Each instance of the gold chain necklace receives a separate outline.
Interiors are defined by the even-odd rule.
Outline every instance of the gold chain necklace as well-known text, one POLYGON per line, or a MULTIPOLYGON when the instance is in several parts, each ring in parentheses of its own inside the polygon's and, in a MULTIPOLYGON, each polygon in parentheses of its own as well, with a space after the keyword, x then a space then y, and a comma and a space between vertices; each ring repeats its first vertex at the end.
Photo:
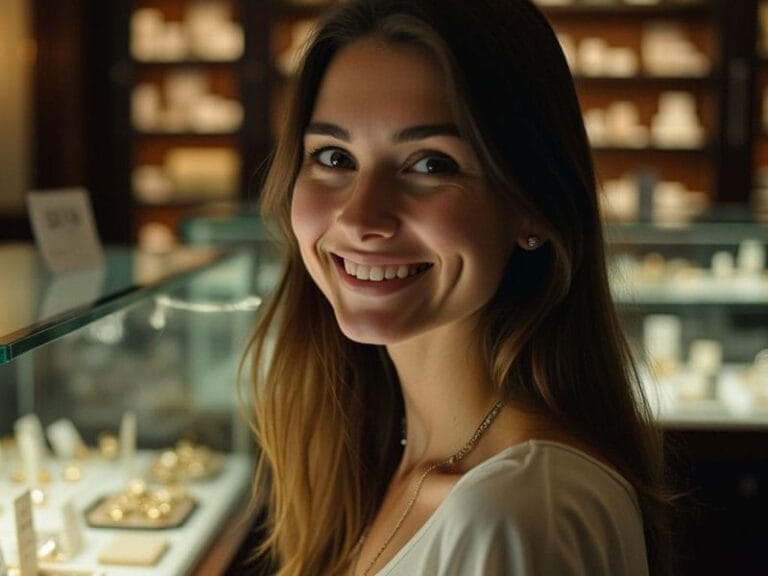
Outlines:
MULTIPOLYGON (((421 475, 418 480, 415 489, 398 520, 373 558, 363 572, 362 576, 368 576, 371 570, 396 535, 415 504, 425 479, 435 470, 439 468, 452 468, 467 456, 474 448, 495 419, 503 406, 503 401, 498 401, 492 407, 468 441, 456 452, 445 460, 431 464, 421 475)), ((353 567, 353 575, 356 570, 359 554, 367 534, 366 530, 355 547, 356 560, 353 567)))

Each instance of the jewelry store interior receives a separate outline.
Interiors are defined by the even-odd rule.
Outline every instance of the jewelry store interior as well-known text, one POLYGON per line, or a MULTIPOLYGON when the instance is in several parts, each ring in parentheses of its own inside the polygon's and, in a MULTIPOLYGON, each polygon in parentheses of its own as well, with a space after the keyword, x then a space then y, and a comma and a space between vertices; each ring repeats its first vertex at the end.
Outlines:
MULTIPOLYGON (((239 366, 262 302, 279 278, 280 259, 257 212, 259 174, 281 129, 282 105, 302 46, 314 23, 335 0, 3 0, 0 4, 0 374, 0 566, 27 576, 32 559, 42 573, 168 576, 228 574, 257 539, 249 502, 255 446, 242 406, 239 366), (27 210, 28 191, 86 190, 103 250, 102 266, 65 274, 53 274, 39 259, 27 210), (34 529, 22 532, 16 523, 34 517, 34 529)), ((598 175, 613 295, 641 371, 642 382, 664 433, 672 479, 682 495, 674 536, 682 574, 768 574, 768 118, 768 0, 537 0, 556 31, 574 77, 598 175)))

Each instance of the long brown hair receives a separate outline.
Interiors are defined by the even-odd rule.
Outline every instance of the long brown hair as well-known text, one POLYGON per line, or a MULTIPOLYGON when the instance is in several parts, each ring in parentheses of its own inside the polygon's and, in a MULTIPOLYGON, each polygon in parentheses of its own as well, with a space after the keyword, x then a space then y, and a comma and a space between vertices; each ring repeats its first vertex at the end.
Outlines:
POLYGON ((323 75, 336 52, 358 38, 374 36, 387 42, 416 44, 430 51, 443 66, 460 131, 476 150, 492 188, 504 200, 524 209, 548 242, 536 252, 514 251, 502 283, 482 314, 482 344, 489 377, 505 398, 545 413, 611 463, 636 488, 643 516, 651 572, 661 575, 670 571, 661 435, 653 425, 608 289, 603 239, 592 159, 571 76, 550 24, 527 0, 350 0, 328 15, 307 47, 284 125, 262 192, 263 216, 278 221, 285 241, 285 270, 251 342, 255 428, 261 450, 256 490, 266 500, 269 535, 261 550, 274 553, 283 575, 343 573, 356 542, 378 508, 401 453, 397 440, 403 411, 402 396, 390 362, 383 348, 351 342, 340 332, 329 304, 305 271, 290 225, 292 188, 303 159, 303 137, 323 75))

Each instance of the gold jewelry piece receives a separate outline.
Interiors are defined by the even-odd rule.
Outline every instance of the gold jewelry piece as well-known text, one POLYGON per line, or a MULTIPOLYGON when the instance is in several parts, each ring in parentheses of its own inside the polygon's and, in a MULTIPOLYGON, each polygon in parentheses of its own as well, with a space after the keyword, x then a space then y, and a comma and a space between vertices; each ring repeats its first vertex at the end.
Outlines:
POLYGON ((535 235, 530 235, 527 239, 527 246, 531 249, 533 250, 539 247, 540 241, 539 237, 535 235))
MULTIPOLYGON (((52 483, 52 476, 50 470, 41 467, 37 472, 37 484, 43 485, 52 483)), ((24 483, 28 481, 27 476, 24 470, 20 468, 13 469, 9 477, 10 481, 14 483, 24 483)))
POLYGON ((66 482, 74 483, 80 481, 82 477, 82 470, 80 466, 76 464, 67 464, 62 471, 62 479, 66 482))
POLYGON ((210 478, 217 474, 222 470, 224 462, 223 456, 202 445, 196 445, 188 441, 179 441, 174 450, 166 450, 162 452, 155 462, 151 465, 150 472, 153 479, 163 483, 170 483, 184 481, 192 481, 210 478))
POLYGON ((26 482, 26 475, 23 470, 19 468, 14 468, 9 477, 10 481, 17 484, 26 482))
MULTIPOLYGON (((419 478, 413 493, 397 522, 386 538, 384 542, 363 572, 363 576, 367 576, 400 529, 415 504, 423 484, 428 475, 438 468, 452 468, 466 457, 476 446, 479 441, 498 415, 503 405, 503 401, 498 401, 492 407, 468 441, 456 452, 445 460, 431 464, 422 474, 419 478)), ((355 548, 356 560, 353 569, 354 574, 359 558, 359 554, 367 534, 367 529, 361 537, 355 548)))
POLYGON ((103 498, 86 512, 86 519, 91 526, 103 527, 142 528, 167 528, 179 526, 195 508, 195 502, 181 485, 166 486, 152 491, 143 480, 135 480, 130 482, 125 490, 109 497, 103 498))
POLYGON ((114 460, 117 458, 119 451, 119 439, 113 434, 103 433, 98 436, 98 447, 100 455, 105 459, 110 460, 114 460))

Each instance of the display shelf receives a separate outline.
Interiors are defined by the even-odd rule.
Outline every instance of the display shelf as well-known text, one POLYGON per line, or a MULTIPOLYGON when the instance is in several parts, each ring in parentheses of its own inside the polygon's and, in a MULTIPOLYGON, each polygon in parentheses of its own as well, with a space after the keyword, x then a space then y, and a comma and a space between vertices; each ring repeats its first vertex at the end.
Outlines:
POLYGON ((653 379, 646 370, 642 373, 644 393, 650 402, 656 418, 663 426, 670 428, 748 430, 761 430, 768 431, 768 397, 763 390, 756 394, 755 386, 750 383, 747 376, 751 367, 746 365, 728 365, 723 367, 712 383, 713 390, 711 395, 686 395, 686 388, 691 388, 691 382, 695 382, 695 376, 685 369, 680 370, 677 374, 660 379, 653 379))
MULTIPOLYGON (((217 203, 228 203, 228 199, 220 196, 212 196, 209 198, 204 198, 193 199, 195 198, 186 199, 180 198, 167 201, 163 201, 153 202, 149 200, 136 200, 137 209, 141 211, 145 210, 150 212, 154 209, 159 208, 167 208, 172 210, 181 209, 206 209, 217 203)), ((182 221, 186 216, 181 215, 182 221)))
MULTIPOLYGON (((768 306, 768 277, 762 272, 754 271, 747 273, 737 268, 740 250, 746 242, 753 246, 768 243, 768 226, 749 222, 698 222, 674 226, 659 226, 648 223, 612 224, 606 227, 612 266, 612 287, 614 296, 621 305, 679 307, 702 306, 751 306, 761 308, 768 306), (711 264, 717 252, 730 259, 731 271, 715 274, 711 264), (644 260, 650 255, 656 255, 655 261, 649 264, 644 260), (643 270, 650 265, 651 270, 643 270)), ((761 254, 755 254, 755 266, 764 266, 759 262, 761 254)))
POLYGON ((675 147, 671 146, 667 147, 642 145, 642 146, 599 145, 598 145, 596 144, 591 146, 592 152, 605 153, 636 154, 641 153, 671 155, 682 154, 710 154, 713 148, 712 145, 695 147, 683 147, 685 146, 675 147))
POLYGON ((577 87, 598 87, 602 85, 609 85, 630 86, 641 85, 676 86, 715 87, 720 81, 719 76, 714 74, 700 75, 668 75, 650 74, 641 72, 627 75, 594 75, 582 73, 575 73, 573 77, 577 87))
POLYGON ((142 138, 146 138, 169 139, 176 138, 188 140, 194 140, 196 144, 210 139, 234 137, 233 138, 242 136, 242 129, 238 129, 229 131, 192 131, 186 130, 182 131, 160 130, 147 130, 133 129, 134 136, 142 138))
POLYGON ((606 226, 606 236, 612 246, 630 245, 635 246, 646 246, 650 245, 663 246, 681 246, 689 250, 702 245, 735 245, 747 238, 756 238, 768 242, 768 225, 761 224, 744 220, 718 221, 699 222, 670 226, 660 226, 649 222, 623 223, 613 223, 606 226))
POLYGON ((103 267, 62 275, 54 275, 48 272, 34 247, 27 245, 1 245, 0 250, 0 269, 13 271, 14 281, 0 286, 0 364, 7 363, 22 354, 72 332, 85 325, 140 300, 177 287, 188 281, 192 274, 226 260, 235 252, 206 248, 181 248, 165 254, 154 254, 127 248, 111 247, 106 250, 103 267))
POLYGON ((733 306, 764 307, 768 304, 768 278, 742 279, 737 278, 725 279, 717 279, 697 274, 685 280, 640 281, 636 280, 626 282, 614 281, 612 285, 612 293, 617 303, 624 305, 667 306, 676 308, 682 306, 690 307, 699 306, 733 306))
POLYGON ((662 18, 701 17, 710 17, 714 10, 714 6, 712 2, 699 1, 678 3, 666 2, 650 5, 634 5, 618 3, 575 3, 567 5, 555 6, 542 3, 538 5, 546 15, 552 17, 578 17, 585 18, 606 17, 613 18, 618 16, 628 17, 662 18))
POLYGON ((245 62, 243 58, 227 59, 203 59, 189 58, 181 59, 159 60, 139 59, 135 57, 130 57, 129 62, 135 67, 158 68, 214 68, 218 67, 227 68, 243 64, 245 62))
POLYGON ((320 0, 312 2, 292 2, 285 0, 281 0, 275 3, 275 11, 280 15, 284 17, 299 18, 312 18, 344 0, 320 0))
MULTIPOLYGON (((123 529, 83 527, 83 550, 68 562, 40 562, 41 569, 80 570, 115 576, 135 576, 138 571, 147 576, 182 576, 192 572, 220 531, 226 526, 231 515, 247 501, 252 475, 251 458, 245 455, 232 454, 227 456, 223 471, 211 479, 187 484, 186 489, 198 505, 183 525, 177 528, 139 531, 123 529), (167 539, 169 546, 156 565, 143 567, 107 565, 98 562, 98 555, 116 535, 135 532, 147 533, 167 539)), ((35 530, 41 534, 58 533, 62 528, 61 506, 69 500, 73 502, 76 512, 82 514, 100 497, 123 490, 128 483, 120 461, 94 459, 81 461, 83 477, 80 481, 65 483, 59 479, 64 464, 56 461, 45 464, 55 481, 43 488, 47 496, 46 504, 34 508, 35 530)), ((10 470, 6 467, 0 481, 0 544, 6 561, 12 565, 16 563, 12 499, 26 488, 7 479, 10 470)), ((139 453, 137 465, 146 468, 157 453, 145 451, 139 453)), ((220 567, 221 574, 227 567, 220 567)))

